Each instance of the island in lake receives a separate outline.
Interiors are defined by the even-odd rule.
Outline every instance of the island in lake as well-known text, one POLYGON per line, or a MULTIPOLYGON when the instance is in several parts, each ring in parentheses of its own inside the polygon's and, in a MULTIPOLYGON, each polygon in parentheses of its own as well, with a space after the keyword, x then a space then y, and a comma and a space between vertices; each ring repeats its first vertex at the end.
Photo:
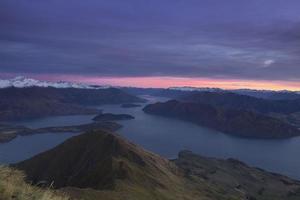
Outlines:
POLYGON ((125 103, 127 104, 122 104, 121 107, 124 108, 128 108, 141 107, 141 105, 139 104, 129 103, 125 103))

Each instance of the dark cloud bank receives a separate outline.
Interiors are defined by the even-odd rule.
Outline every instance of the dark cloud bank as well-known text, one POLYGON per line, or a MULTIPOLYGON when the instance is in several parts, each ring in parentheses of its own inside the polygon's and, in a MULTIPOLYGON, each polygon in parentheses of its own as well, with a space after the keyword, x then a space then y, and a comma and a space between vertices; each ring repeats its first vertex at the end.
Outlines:
POLYGON ((300 81, 300 0, 294 0, 197 0, 114 0, 110 1, 104 0, 0 0, 0 73, 52 73, 109 76, 151 76, 160 75, 164 76, 215 77, 272 80, 287 80, 300 81))

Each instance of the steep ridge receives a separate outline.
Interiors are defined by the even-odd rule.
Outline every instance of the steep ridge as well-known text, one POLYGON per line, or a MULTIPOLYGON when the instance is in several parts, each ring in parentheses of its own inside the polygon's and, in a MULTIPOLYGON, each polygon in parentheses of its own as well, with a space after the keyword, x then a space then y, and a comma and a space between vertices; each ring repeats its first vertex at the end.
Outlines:
POLYGON ((163 198, 164 194, 159 190, 168 188, 172 191, 171 186, 176 186, 173 184, 180 184, 180 181, 176 174, 176 169, 175 165, 167 160, 145 150, 125 140, 114 134, 107 132, 98 130, 89 132, 85 134, 73 137, 62 144, 51 150, 36 156, 30 159, 13 166, 25 171, 29 180, 35 184, 42 180, 51 183, 53 180, 53 186, 57 188, 72 187, 70 190, 77 193, 79 188, 91 188, 96 191, 111 190, 131 191, 130 196, 153 196, 157 195, 163 198))
POLYGON ((176 118, 188 121, 220 131, 229 134, 242 137, 255 138, 286 138, 300 135, 300 130, 293 126, 282 121, 281 120, 250 111, 220 108, 215 106, 201 103, 180 102, 175 100, 172 100, 164 103, 157 103, 148 105, 143 109, 146 113, 176 118))
POLYGON ((29 181, 35 184, 42 182, 52 183, 54 187, 65 192, 75 199, 98 200, 119 200, 123 199, 140 200, 173 200, 178 199, 193 200, 197 199, 201 200, 230 199, 236 200, 241 199, 274 200, 295 200, 300 198, 300 183, 283 176, 266 172, 262 170, 250 167, 234 159, 222 160, 201 157, 187 151, 180 152, 178 159, 170 161, 129 142, 117 135, 104 131, 98 130, 74 137, 53 149, 40 154, 32 158, 11 166, 25 171, 29 181))

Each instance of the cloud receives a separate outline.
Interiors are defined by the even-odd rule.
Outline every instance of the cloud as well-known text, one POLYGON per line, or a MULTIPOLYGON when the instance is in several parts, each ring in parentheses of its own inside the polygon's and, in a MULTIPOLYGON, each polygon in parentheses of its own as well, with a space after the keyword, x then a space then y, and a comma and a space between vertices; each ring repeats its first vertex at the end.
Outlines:
POLYGON ((264 67, 268 67, 274 63, 275 63, 275 61, 271 59, 268 59, 263 62, 264 66, 264 67))
POLYGON ((1 0, 0 5, 0 72, 13 73, 27 72, 32 73, 74 74, 108 76, 151 76, 155 75, 168 76, 197 77, 222 77, 246 79, 281 80, 299 80, 300 74, 300 19, 298 11, 300 4, 299 0, 292 0, 287 4, 280 0, 253 1, 243 2, 239 0, 229 0, 225 2, 214 0, 192 0, 188 2, 179 0, 152 1, 151 6, 147 0, 130 0, 125 2, 120 0, 109 1, 101 0, 88 0, 84 2, 77 0, 58 0, 46 1, 24 0, 1 0), (272 70, 266 69, 272 65, 272 70))

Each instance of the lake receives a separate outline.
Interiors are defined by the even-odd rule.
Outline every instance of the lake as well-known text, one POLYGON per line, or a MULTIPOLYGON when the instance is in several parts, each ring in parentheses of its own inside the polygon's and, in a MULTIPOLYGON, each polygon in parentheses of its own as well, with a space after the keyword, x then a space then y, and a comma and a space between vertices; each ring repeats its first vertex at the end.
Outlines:
MULTIPOLYGON (((121 108, 120 105, 107 105, 98 107, 105 112, 129 114, 135 116, 135 120, 123 121, 117 122, 124 126, 117 132, 129 140, 144 147, 148 150, 152 151, 168 158, 175 158, 180 150, 188 149, 194 152, 205 156, 221 158, 233 158, 238 159, 252 166, 259 167, 274 172, 281 173, 300 180, 300 159, 298 158, 300 151, 300 137, 296 137, 282 140, 272 140, 244 139, 231 136, 187 122, 163 117, 145 114, 142 110, 143 107, 125 108, 121 108)), ((53 147, 75 134, 68 133, 50 134, 35 135, 20 137, 6 144, 0 144, 0 163, 7 163, 16 162, 30 157, 40 152, 53 147)), ((63 116, 23 121, 16 123, 35 128, 50 126, 75 125, 91 122, 94 115, 81 115, 77 116, 63 116)), ((168 100, 164 98, 147 97, 151 102, 168 100)))

